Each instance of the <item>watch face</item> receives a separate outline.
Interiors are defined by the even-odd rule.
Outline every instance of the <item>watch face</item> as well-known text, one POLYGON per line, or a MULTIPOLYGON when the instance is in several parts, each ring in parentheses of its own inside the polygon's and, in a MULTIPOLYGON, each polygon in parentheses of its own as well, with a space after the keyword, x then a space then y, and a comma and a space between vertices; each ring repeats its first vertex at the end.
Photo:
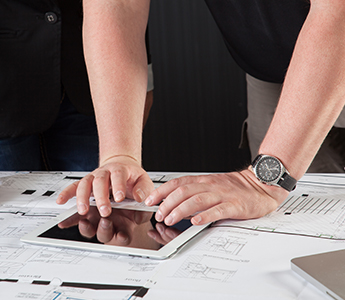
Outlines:
POLYGON ((259 161, 256 168, 256 172, 259 179, 265 182, 271 182, 277 179, 281 173, 281 166, 278 160, 273 157, 264 157, 263 159, 259 161))

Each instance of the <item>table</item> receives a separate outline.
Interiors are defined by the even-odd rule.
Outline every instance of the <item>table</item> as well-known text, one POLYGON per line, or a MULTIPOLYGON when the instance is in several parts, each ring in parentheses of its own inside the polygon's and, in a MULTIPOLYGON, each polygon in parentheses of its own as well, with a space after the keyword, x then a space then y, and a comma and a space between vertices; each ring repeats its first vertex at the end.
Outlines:
MULTIPOLYGON (((313 230, 319 225, 316 218, 307 219, 310 227, 306 228, 296 213, 293 217, 297 220, 293 222, 296 226, 286 225, 286 215, 278 212, 258 220, 245 222, 231 221, 218 222, 187 244, 173 257, 162 261, 108 254, 50 247, 37 246, 21 243, 20 237, 74 205, 75 198, 63 206, 56 205, 55 200, 59 192, 70 183, 83 177, 86 173, 77 172, 0 172, 0 299, 40 299, 44 300, 79 299, 180 299, 210 299, 214 298, 229 299, 330 299, 290 270, 290 261, 293 257, 333 250, 342 249, 345 245, 339 228, 334 235, 315 237, 313 230), (306 230, 310 236, 301 236, 298 231, 302 229, 306 230)), ((345 201, 345 176, 337 174, 308 174, 303 177, 297 189, 288 197, 310 197, 329 198, 333 192, 340 199, 345 201)), ((177 173, 149 172, 150 177, 157 182, 184 175, 177 173)))

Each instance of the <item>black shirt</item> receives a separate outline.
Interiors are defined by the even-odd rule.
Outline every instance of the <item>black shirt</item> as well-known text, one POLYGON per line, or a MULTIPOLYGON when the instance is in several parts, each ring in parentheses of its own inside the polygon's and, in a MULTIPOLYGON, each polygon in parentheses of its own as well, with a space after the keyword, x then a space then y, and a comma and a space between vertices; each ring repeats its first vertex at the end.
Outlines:
MULTIPOLYGON (((83 54, 82 39, 82 0, 7 0, 0 2, 0 138, 21 136, 43 132, 53 124, 58 114, 63 91, 67 93, 70 100, 80 113, 90 115, 94 114, 90 91, 88 78, 83 54)), ((148 36, 146 36, 147 50, 148 52, 148 36)))
POLYGON ((11 0, 0 2, 0 137, 12 137, 41 132, 49 128, 57 117, 62 97, 62 85, 64 86, 72 103, 81 113, 92 114, 93 110, 82 49, 81 34, 82 15, 81 10, 81 1, 77 0, 11 0))
POLYGON ((245 72, 259 79, 271 82, 282 83, 291 58, 298 35, 309 12, 310 4, 308 0, 205 0, 219 27, 222 33, 228 48, 234 59, 245 72))

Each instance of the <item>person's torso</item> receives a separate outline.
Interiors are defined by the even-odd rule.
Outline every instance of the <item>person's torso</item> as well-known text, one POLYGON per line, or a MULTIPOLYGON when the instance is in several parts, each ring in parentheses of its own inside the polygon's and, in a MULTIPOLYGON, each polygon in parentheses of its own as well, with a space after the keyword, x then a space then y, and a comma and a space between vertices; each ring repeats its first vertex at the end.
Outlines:
POLYGON ((42 132, 51 126, 57 116, 62 96, 62 85, 65 89, 71 101, 81 113, 92 114, 93 110, 82 48, 81 34, 82 14, 80 0, 6 0, 0 2, 0 137, 16 136, 42 132))
POLYGON ((309 12, 310 4, 308 0, 205 0, 219 27, 224 37, 226 43, 234 59, 244 71, 257 78, 262 80, 279 83, 283 82, 299 32, 309 12))

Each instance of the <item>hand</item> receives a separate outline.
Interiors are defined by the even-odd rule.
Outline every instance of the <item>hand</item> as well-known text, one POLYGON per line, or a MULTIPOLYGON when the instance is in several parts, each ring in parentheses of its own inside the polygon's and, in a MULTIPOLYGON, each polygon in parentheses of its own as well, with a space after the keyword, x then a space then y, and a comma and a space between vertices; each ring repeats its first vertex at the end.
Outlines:
POLYGON ((96 203, 102 217, 106 217, 111 214, 110 192, 116 202, 121 202, 125 197, 133 199, 139 202, 144 201, 148 195, 152 192, 154 188, 153 183, 146 172, 143 170, 138 162, 132 158, 127 156, 118 156, 107 160, 103 165, 87 175, 81 180, 70 185, 61 192, 56 201, 59 204, 63 204, 76 195, 77 201, 77 205, 79 214, 84 215, 89 211, 89 199, 92 194, 95 197, 96 203))
POLYGON ((156 215, 156 219, 159 223, 163 221, 168 225, 172 225, 187 217, 192 216, 191 221, 194 225, 200 225, 226 218, 237 219, 248 219, 261 217, 273 211, 280 203, 284 201, 288 194, 282 187, 270 186, 259 182, 253 173, 249 169, 238 172, 234 172, 223 174, 216 174, 196 176, 187 176, 174 179, 164 184, 155 190, 144 202, 148 205, 155 205, 165 199, 160 205, 156 215))

